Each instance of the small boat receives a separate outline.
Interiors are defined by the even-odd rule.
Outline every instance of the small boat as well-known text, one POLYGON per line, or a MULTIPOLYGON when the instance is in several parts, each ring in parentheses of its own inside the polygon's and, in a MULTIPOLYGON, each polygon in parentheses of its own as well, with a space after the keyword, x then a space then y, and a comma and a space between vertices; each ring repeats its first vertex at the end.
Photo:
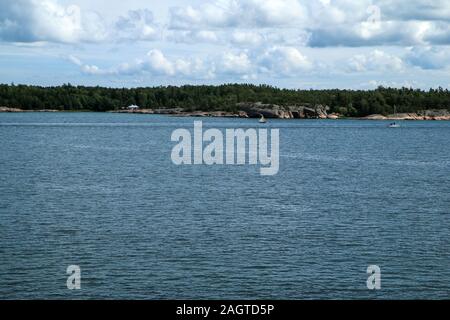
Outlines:
POLYGON ((389 126, 387 127, 392 128, 400 128, 400 124, 398 124, 394 122, 394 123, 389 124, 389 126))
POLYGON ((260 118, 259 123, 263 123, 261 124, 267 123, 267 121, 265 117, 263 116, 265 115, 261 115, 261 120, 260 118))
MULTIPOLYGON (((387 126, 390 128, 400 128, 400 124, 399 124, 395 122, 391 123, 387 126)), ((396 119, 397 115, 397 110, 395 105, 394 107, 394 116, 396 119)))

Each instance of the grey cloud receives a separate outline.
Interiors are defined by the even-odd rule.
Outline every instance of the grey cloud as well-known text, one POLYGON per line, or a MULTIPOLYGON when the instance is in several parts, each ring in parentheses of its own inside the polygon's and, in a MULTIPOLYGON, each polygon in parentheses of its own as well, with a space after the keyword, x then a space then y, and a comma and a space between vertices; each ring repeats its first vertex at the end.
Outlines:
POLYGON ((450 67, 450 54, 448 50, 444 50, 434 47, 416 47, 411 49, 409 53, 405 57, 405 61, 411 65, 427 70, 434 70, 445 69, 450 67))
POLYGON ((139 10, 132 10, 127 13, 127 15, 119 17, 115 24, 115 28, 118 34, 121 39, 132 40, 156 40, 160 37, 159 26, 156 24, 153 13, 149 10, 145 9, 139 10))
POLYGON ((373 2, 380 7, 384 15, 387 19, 400 20, 405 20, 440 21, 450 21, 450 2, 447 0, 413 0, 415 1, 407 0, 378 0, 373 2))

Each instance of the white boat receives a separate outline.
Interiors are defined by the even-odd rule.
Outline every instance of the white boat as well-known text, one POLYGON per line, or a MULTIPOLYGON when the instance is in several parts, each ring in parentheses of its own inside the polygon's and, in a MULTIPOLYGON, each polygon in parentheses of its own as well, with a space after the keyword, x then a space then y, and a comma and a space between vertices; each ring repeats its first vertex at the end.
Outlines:
MULTIPOLYGON (((391 123, 387 126, 390 128, 400 128, 400 124, 399 124, 395 122, 391 123)), ((397 116, 397 113, 396 106, 394 106, 394 118, 398 117, 397 116)))
POLYGON ((261 115, 261 120, 260 118, 259 123, 267 123, 267 121, 265 117, 263 116, 265 115, 261 115))

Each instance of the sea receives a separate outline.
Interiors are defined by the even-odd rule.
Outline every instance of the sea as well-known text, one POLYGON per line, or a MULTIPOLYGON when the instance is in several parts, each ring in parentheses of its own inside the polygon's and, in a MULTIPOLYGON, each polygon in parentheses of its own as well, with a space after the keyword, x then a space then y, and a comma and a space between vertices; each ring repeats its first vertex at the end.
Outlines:
POLYGON ((271 120, 266 124, 259 124, 257 119, 221 118, 184 118, 156 115, 99 113, 0 113, 0 299, 274 299, 450 299, 450 122, 422 121, 400 122, 401 128, 388 128, 389 122, 356 120, 271 120), (174 144, 170 135, 178 128, 193 129, 194 121, 202 121, 204 128, 280 129, 279 172, 272 176, 262 176, 256 165, 175 165, 170 157, 174 144), (380 289, 368 289, 368 266, 379 266, 380 289), (69 290, 70 266, 80 267, 80 289, 69 290))

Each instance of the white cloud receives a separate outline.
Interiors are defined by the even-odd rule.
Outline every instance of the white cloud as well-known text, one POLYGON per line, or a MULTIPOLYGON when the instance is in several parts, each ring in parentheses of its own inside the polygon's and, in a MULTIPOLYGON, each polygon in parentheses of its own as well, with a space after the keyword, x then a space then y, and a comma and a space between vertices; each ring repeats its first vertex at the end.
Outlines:
POLYGON ((109 75, 114 73, 116 73, 111 70, 104 70, 95 65, 92 65, 84 64, 81 59, 73 55, 69 55, 68 59, 74 64, 77 65, 84 74, 93 75, 109 75))
POLYGON ((239 1, 231 0, 218 0, 208 2, 197 7, 190 6, 180 7, 173 7, 170 11, 170 27, 174 29, 189 29, 218 27, 222 28, 237 27, 266 27, 283 26, 297 24, 306 18, 305 9, 301 2, 297 0, 243 0, 239 1))
POLYGON ((60 0, 2 0, 0 7, 0 40, 8 42, 37 42, 42 41, 74 44, 86 42, 113 42, 119 40, 156 40, 160 38, 160 31, 158 26, 154 21, 152 12, 145 9, 128 11, 126 15, 118 17, 112 24, 107 23, 102 16, 94 11, 83 11, 81 7, 77 5, 63 6, 60 0))
POLYGON ((341 0, 333 1, 309 1, 308 7, 310 20, 306 28, 310 35, 308 45, 315 47, 345 46, 349 47, 395 45, 413 45, 446 44, 450 43, 450 30, 448 22, 450 21, 450 2, 445 0, 430 1, 426 0, 380 0, 376 1, 368 0, 355 1, 341 0))
POLYGON ((79 67, 81 72, 88 75, 107 76, 115 75, 130 76, 141 74, 149 74, 153 76, 174 77, 186 76, 193 79, 209 79, 214 77, 214 65, 211 63, 206 63, 201 59, 197 58, 189 59, 170 59, 161 51, 157 49, 153 49, 148 52, 146 56, 131 63, 127 62, 114 67, 104 69, 94 65, 85 64, 77 57, 71 54, 68 58, 73 64, 79 67))
POLYGON ((303 23, 306 19, 306 10, 304 6, 300 1, 294 0, 273 0, 269 1, 265 0, 253 0, 251 1, 244 2, 242 10, 244 15, 250 15, 255 25, 267 27, 268 26, 274 26, 297 25, 303 23))
POLYGON ((229 51, 212 55, 206 58, 195 57, 185 58, 169 58, 161 51, 157 49, 150 50, 144 58, 138 59, 130 63, 123 63, 117 66, 107 69, 103 69, 96 66, 83 63, 80 59, 72 55, 68 57, 72 63, 78 66, 83 73, 94 75, 133 75, 146 73, 157 76, 161 76, 171 78, 184 77, 190 79, 214 79, 212 78, 224 79, 237 76, 241 79, 255 79, 261 74, 268 74, 275 77, 286 76, 296 76, 313 70, 316 64, 311 61, 296 48, 292 47, 273 47, 262 52, 257 48, 252 51, 229 51))
POLYGON ((375 1, 369 0, 352 1, 346 0, 212 0, 203 2, 197 6, 187 5, 169 8, 169 20, 158 24, 144 1, 141 9, 130 10, 108 23, 96 12, 83 9, 81 5, 63 5, 67 1, 59 0, 2 0, 0 7, 0 39, 9 42, 34 42, 41 41, 70 43, 91 42, 113 42, 118 40, 145 41, 162 40, 163 28, 168 27, 171 31, 166 39, 172 41, 187 43, 218 43, 224 40, 233 45, 242 47, 259 45, 266 40, 270 41, 269 46, 280 45, 297 46, 301 43, 286 43, 286 33, 291 40, 297 38, 312 47, 406 45, 412 46, 450 44, 450 2, 445 0, 379 0, 375 1), (379 8, 379 17, 375 13, 374 8, 379 8))
POLYGON ((237 30, 232 33, 231 38, 231 42, 236 45, 241 46, 256 46, 262 44, 263 40, 264 40, 263 36, 259 33, 254 31, 241 30, 237 30))
POLYGON ((352 57, 348 62, 348 67, 350 71, 357 72, 375 71, 376 72, 396 72, 400 71, 404 69, 404 64, 402 60, 398 57, 387 53, 380 50, 375 50, 368 54, 359 54, 352 57))
POLYGON ((312 62, 296 48, 292 47, 281 47, 275 46, 265 51, 262 56, 258 58, 260 69, 264 72, 269 72, 275 75, 279 75, 281 74, 287 76, 297 75, 300 73, 312 70, 313 66, 312 62))
POLYGON ((82 66, 83 64, 81 60, 77 57, 72 55, 68 55, 70 56, 68 57, 70 61, 74 64, 78 66, 82 66))
MULTIPOLYGON (((208 1, 200 6, 184 6, 171 8, 169 25, 170 29, 191 30, 224 29, 234 29, 229 40, 234 45, 244 46, 244 42, 248 40, 248 47, 258 41, 247 36, 251 34, 256 35, 268 30, 272 33, 278 33, 278 37, 272 38, 282 40, 287 28, 295 29, 303 39, 308 38, 307 45, 314 47, 347 46, 352 47, 364 46, 440 44, 450 42, 450 28, 447 23, 450 19, 450 5, 448 1, 439 0, 431 2, 424 0, 407 1, 401 0, 381 0, 377 1, 367 0, 354 1, 344 0, 244 0, 240 1, 230 0, 208 1)), ((271 42, 271 45, 281 45, 287 43, 279 42, 271 42)))
POLYGON ((75 43, 82 41, 98 41, 104 39, 106 34, 105 29, 101 23, 98 15, 92 12, 82 14, 80 7, 75 5, 63 6, 56 0, 19 0, 13 1, 7 0, 3 0, 1 5, 0 16, 0 39, 5 41, 20 42, 52 41, 56 42, 75 43))
POLYGON ((247 53, 243 52, 236 54, 229 52, 222 54, 220 66, 220 71, 227 74, 235 74, 239 75, 246 74, 251 71, 252 64, 247 53))
POLYGON ((173 63, 166 58, 163 53, 159 50, 152 50, 147 54, 148 58, 148 59, 145 64, 150 68, 148 69, 157 74, 169 75, 174 75, 175 71, 175 69, 173 63))
POLYGON ((215 31, 205 30, 174 30, 169 33, 167 38, 168 40, 180 43, 186 43, 190 44, 199 43, 214 43, 219 40, 218 36, 215 31))

